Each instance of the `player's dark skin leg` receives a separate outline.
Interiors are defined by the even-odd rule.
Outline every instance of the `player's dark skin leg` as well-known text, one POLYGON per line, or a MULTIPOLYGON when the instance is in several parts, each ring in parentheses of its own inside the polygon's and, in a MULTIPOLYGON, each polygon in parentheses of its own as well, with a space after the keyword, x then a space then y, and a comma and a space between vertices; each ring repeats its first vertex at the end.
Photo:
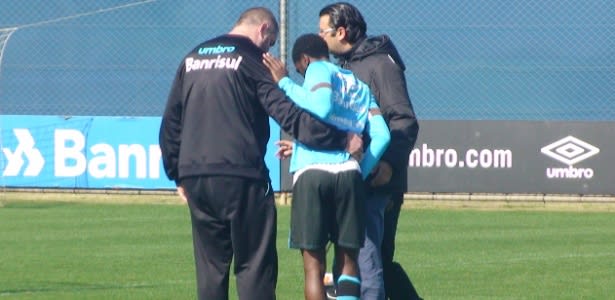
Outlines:
POLYGON ((323 279, 326 267, 326 253, 325 249, 311 250, 302 249, 302 253, 304 265, 304 295, 306 300, 325 300, 325 289, 323 279))
MULTIPOLYGON (((358 279, 359 277, 359 273, 358 256, 359 250, 341 247, 336 247, 335 252, 336 268, 339 268, 335 272, 341 275, 346 275, 358 279)), ((338 286, 337 296, 349 296, 351 295, 360 296, 360 285, 356 284, 350 283, 350 286, 354 286, 349 288, 348 283, 346 280, 345 287, 338 286)), ((337 283, 340 285, 343 283, 339 282, 337 283)))
POLYGON ((339 274, 343 274, 355 277, 358 277, 359 272, 358 261, 357 263, 358 255, 358 249, 352 249, 341 247, 335 247, 335 259, 337 264, 336 267, 339 268, 336 273, 339 274))

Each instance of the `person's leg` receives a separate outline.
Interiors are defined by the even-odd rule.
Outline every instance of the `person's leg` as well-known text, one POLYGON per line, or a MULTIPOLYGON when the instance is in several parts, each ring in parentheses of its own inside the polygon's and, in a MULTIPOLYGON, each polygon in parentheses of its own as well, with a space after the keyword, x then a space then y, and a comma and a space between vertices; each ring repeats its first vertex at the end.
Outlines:
POLYGON ((325 249, 329 238, 329 234, 328 229, 331 225, 334 211, 331 204, 332 183, 335 177, 329 172, 318 170, 308 170, 301 173, 295 180, 293 187, 293 197, 291 206, 289 247, 293 249, 325 249))
POLYGON ((301 252, 303 257, 304 267, 304 296, 306 300, 322 300, 325 294, 324 284, 322 280, 325 271, 326 259, 325 249, 320 249, 312 250, 302 249, 301 252))
POLYGON ((307 170, 296 175, 293 187, 293 200, 291 204, 291 220, 289 246, 294 249, 301 249, 304 265, 304 289, 305 299, 323 299, 325 292, 323 279, 326 263, 326 247, 329 235, 328 229, 333 218, 333 209, 331 205, 332 184, 335 180, 332 173, 321 170, 307 170))
POLYGON ((224 219, 223 214, 226 205, 233 200, 231 191, 220 194, 218 189, 213 189, 221 179, 217 177, 192 177, 182 180, 181 184, 186 192, 191 216, 194 254, 196 270, 197 293, 198 299, 228 299, 229 269, 233 253, 231 246, 230 229, 224 219))
POLYGON ((418 294, 409 277, 401 265, 394 261, 396 231, 403 201, 403 192, 395 192, 391 194, 389 205, 385 208, 384 219, 384 230, 382 246, 382 259, 386 297, 392 300, 410 300, 421 299, 418 294))
POLYGON ((408 275, 401 265, 397 262, 393 262, 387 269, 388 273, 387 282, 386 280, 385 284, 388 289, 386 290, 388 299, 393 300, 401 300, 406 299, 415 300, 419 300, 421 299, 411 281, 408 275))
POLYGON ((276 231, 277 219, 273 193, 268 182, 246 179, 239 179, 235 186, 244 186, 243 192, 237 205, 228 209, 228 216, 230 220, 231 232, 234 253, 234 271, 236 275, 237 289, 239 299, 269 300, 276 299, 275 293, 278 273, 278 265, 276 243, 276 231))
POLYGON ((381 246, 383 241, 384 223, 384 211, 389 199, 388 194, 370 193, 365 201, 366 213, 366 237, 365 242, 359 253, 358 261, 361 277, 361 299, 373 300, 385 300, 385 291, 383 270, 381 254, 381 246))
POLYGON ((361 297, 361 279, 359 273, 359 267, 357 261, 358 253, 358 249, 353 249, 337 246, 335 247, 335 255, 339 270, 340 275, 337 281, 337 288, 336 292, 337 296, 336 300, 352 300, 365 299, 361 297))
POLYGON ((337 188, 335 195, 335 212, 336 210, 335 223, 337 225, 332 228, 331 239, 335 246, 335 258, 337 271, 333 272, 338 274, 336 290, 338 300, 358 300, 361 295, 361 277, 358 262, 358 254, 359 250, 365 241, 365 221, 366 217, 364 185, 360 173, 357 171, 338 172, 337 188))

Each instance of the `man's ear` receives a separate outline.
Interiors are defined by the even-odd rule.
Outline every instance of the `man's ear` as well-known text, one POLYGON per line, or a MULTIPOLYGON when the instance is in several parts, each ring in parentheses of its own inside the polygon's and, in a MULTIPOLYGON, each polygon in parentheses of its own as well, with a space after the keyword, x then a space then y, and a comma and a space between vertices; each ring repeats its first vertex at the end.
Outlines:
POLYGON ((267 34, 267 33, 269 26, 266 22, 263 22, 263 23, 259 25, 259 32, 264 38, 267 34))
POLYGON ((345 39, 347 35, 347 31, 345 27, 344 27, 341 26, 336 29, 336 39, 341 41, 345 39))

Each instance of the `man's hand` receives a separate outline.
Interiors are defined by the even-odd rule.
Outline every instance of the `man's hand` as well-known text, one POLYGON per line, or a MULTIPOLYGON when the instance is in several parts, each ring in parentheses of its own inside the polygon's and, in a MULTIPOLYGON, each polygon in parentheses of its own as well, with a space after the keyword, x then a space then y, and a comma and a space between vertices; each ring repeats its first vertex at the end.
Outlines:
POLYGON ((290 141, 286 140, 281 140, 276 142, 276 145, 279 147, 275 155, 280 159, 285 160, 283 159, 289 158, 292 154, 294 143, 290 141))
POLYGON ((179 196, 183 203, 187 203, 187 198, 185 194, 184 188, 182 186, 178 186, 177 188, 177 192, 179 196))
POLYGON ((274 80, 276 83, 280 81, 284 77, 288 76, 288 72, 286 69, 284 64, 278 59, 274 57, 269 53, 264 53, 263 56, 263 62, 265 65, 270 71, 274 80))
POLYGON ((363 141, 362 136, 355 133, 353 133, 349 132, 348 135, 346 148, 345 150, 355 159, 359 162, 362 160, 363 156, 363 141))
POLYGON ((381 186, 387 184, 391 180, 392 174, 392 167, 388 162, 380 160, 374 169, 372 170, 371 175, 373 176, 370 184, 372 187, 376 187, 381 186))

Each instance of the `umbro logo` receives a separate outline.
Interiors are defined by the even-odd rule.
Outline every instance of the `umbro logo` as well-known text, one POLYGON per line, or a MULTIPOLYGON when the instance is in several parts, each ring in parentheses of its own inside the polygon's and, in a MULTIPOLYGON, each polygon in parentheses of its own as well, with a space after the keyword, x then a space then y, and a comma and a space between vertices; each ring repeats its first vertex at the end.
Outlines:
POLYGON ((599 153, 599 148, 572 136, 568 136, 540 149, 542 153, 563 163, 569 165, 575 164, 599 153))
POLYGON ((592 178, 594 174, 593 168, 574 168, 573 165, 599 153, 600 149, 584 141, 572 136, 568 136, 541 148, 541 153, 542 153, 558 161, 568 165, 568 168, 547 168, 546 173, 548 178, 592 178))

